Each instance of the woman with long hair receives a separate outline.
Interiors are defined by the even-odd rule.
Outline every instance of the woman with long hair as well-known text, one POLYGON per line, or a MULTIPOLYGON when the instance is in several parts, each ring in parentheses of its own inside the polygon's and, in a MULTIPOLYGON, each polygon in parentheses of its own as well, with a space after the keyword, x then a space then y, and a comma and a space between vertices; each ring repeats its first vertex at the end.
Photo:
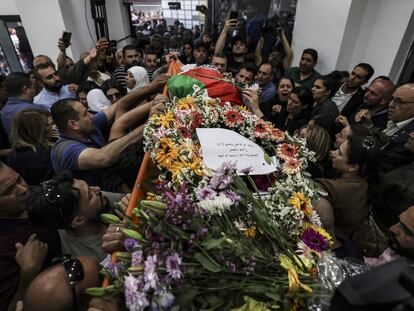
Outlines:
POLYGON ((50 151, 58 137, 58 132, 48 111, 29 109, 18 112, 13 121, 12 129, 10 139, 12 147, 12 152, 7 159, 8 164, 25 179, 28 184, 34 185, 51 178, 54 174, 50 157, 50 151))

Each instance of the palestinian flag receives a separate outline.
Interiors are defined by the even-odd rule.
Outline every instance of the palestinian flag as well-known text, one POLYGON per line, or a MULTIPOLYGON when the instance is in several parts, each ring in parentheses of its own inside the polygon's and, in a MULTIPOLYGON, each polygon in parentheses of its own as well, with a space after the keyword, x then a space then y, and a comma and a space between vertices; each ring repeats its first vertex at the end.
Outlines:
POLYGON ((170 78, 168 82, 168 89, 172 97, 177 96, 179 99, 187 96, 193 94, 194 90, 193 86, 196 85, 202 90, 206 89, 209 97, 215 98, 219 98, 224 102, 229 102, 235 105, 243 105, 240 91, 233 84, 226 82, 223 76, 214 68, 207 66, 201 66, 183 72, 170 78))

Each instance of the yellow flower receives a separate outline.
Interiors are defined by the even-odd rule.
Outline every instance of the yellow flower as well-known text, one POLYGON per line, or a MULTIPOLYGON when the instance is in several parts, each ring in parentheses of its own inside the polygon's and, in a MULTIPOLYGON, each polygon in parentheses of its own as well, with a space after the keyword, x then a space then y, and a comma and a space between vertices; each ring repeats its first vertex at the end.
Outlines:
POLYGON ((299 279, 298 275, 294 267, 292 267, 288 269, 288 272, 289 288, 288 292, 292 294, 296 294, 301 287, 305 292, 310 293, 312 293, 312 289, 308 286, 300 282, 299 279))
POLYGON ((172 162, 168 169, 172 174, 172 180, 175 181, 178 179, 179 175, 183 174, 182 173, 182 169, 185 167, 185 163, 184 163, 180 160, 179 160, 172 162))
POLYGON ((210 98, 205 100, 205 104, 212 106, 215 106, 218 102, 218 100, 216 99, 210 98))
POLYGON ((166 137, 164 137, 160 139, 160 146, 156 151, 156 156, 155 158, 159 165, 168 169, 172 162, 177 159, 179 154, 179 150, 171 139, 166 137))
POLYGON ((196 101, 190 96, 188 96, 184 98, 178 100, 177 105, 177 109, 182 110, 189 110, 196 107, 197 105, 196 101))
POLYGON ((246 229, 244 233, 244 234, 246 237, 250 237, 254 239, 256 235, 257 232, 256 227, 252 226, 254 227, 248 228, 246 229))
POLYGON ((266 303, 257 301, 252 298, 248 296, 244 296, 244 298, 245 304, 240 307, 231 309, 231 311, 253 311, 251 310, 258 311, 268 311, 272 310, 268 308, 266 303))
POLYGON ((174 114, 170 111, 164 115, 160 115, 158 118, 158 121, 156 121, 156 125, 159 126, 166 127, 164 128, 168 128, 170 127, 170 123, 172 123, 175 121, 174 114))
POLYGON ((312 203, 311 205, 310 199, 306 197, 300 192, 295 192, 293 196, 289 199, 288 203, 292 205, 295 208, 300 210, 305 213, 306 216, 311 217, 313 212, 312 203))

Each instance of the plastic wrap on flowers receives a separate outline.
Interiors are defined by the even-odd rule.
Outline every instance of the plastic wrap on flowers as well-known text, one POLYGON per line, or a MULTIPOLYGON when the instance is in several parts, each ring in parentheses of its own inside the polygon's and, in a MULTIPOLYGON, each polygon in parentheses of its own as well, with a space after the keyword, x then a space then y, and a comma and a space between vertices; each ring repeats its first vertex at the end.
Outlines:
POLYGON ((368 269, 362 262, 352 258, 342 259, 338 258, 331 252, 325 252, 321 257, 317 263, 316 266, 320 283, 327 291, 326 292, 331 294, 324 297, 319 297, 311 300, 308 305, 309 310, 314 311, 322 311, 329 310, 330 305, 330 301, 335 290, 347 277, 351 277, 362 274, 368 269))

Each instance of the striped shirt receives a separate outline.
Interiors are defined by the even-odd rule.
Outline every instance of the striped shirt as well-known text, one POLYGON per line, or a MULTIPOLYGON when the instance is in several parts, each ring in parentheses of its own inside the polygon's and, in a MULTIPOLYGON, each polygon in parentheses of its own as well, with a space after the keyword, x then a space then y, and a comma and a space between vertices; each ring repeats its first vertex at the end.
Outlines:
POLYGON ((126 82, 127 70, 126 66, 118 66, 114 71, 114 75, 117 81, 126 89, 126 82))

